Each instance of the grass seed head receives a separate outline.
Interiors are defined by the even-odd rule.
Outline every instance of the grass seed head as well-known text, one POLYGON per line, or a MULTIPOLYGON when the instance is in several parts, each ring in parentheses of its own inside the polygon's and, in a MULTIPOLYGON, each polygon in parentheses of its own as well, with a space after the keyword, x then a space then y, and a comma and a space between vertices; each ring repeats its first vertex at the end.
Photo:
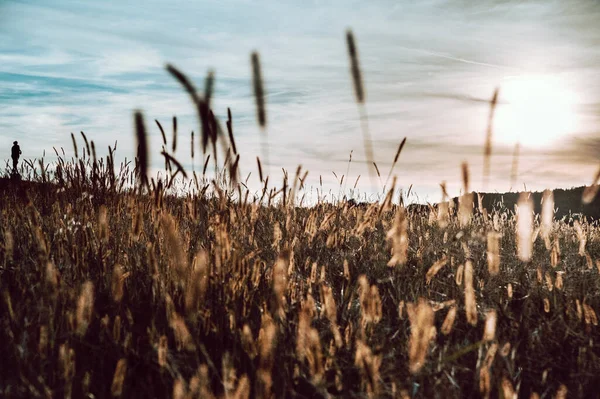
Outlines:
POLYGON ((358 53, 357 51, 353 34, 351 30, 346 31, 346 38, 350 63, 350 68, 356 96, 357 103, 364 103, 365 99, 361 70, 360 70, 358 53))
POLYGON ((287 271, 289 267, 289 261, 290 252, 286 250, 280 254, 274 266, 272 279, 273 283, 273 291, 275 296, 276 310, 277 315, 283 320, 285 317, 285 310, 287 302, 286 298, 288 281, 287 271))
POLYGON ((432 279, 447 263, 447 258, 445 257, 435 262, 429 269, 426 275, 426 284, 429 285, 432 279))
POLYGON ((149 160, 148 156, 149 152, 148 147, 146 134, 146 130, 142 113, 139 110, 134 113, 135 126, 136 130, 137 148, 138 176, 140 185, 148 185, 148 170, 149 160))
POLYGON ((443 229, 445 229, 449 224, 449 218, 450 220, 449 211, 449 202, 445 200, 438 204, 437 215, 437 222, 439 227, 443 229))
POLYGON ((493 276, 499 274, 500 264, 500 234, 495 232, 490 231, 487 235, 487 257, 488 269, 489 273, 493 276))
POLYGON ((589 204, 593 202, 599 190, 600 186, 599 187, 600 179, 600 169, 599 169, 595 176, 593 181, 591 185, 585 188, 582 195, 582 202, 585 204, 589 204))
POLYGON ((459 205, 458 216, 461 227, 465 227, 470 224, 473 211, 473 193, 469 192, 469 174, 468 165, 465 161, 462 164, 463 190, 463 194, 459 197, 459 205))
POLYGON ((161 227, 168 256, 168 263, 178 279, 183 280, 186 276, 188 269, 188 264, 175 219, 170 214, 165 212, 161 217, 161 227))
POLYGON ((322 349, 318 331, 314 328, 309 328, 307 336, 307 345, 306 358, 309 365, 310 374, 314 382, 318 383, 322 380, 324 371, 323 358, 322 349))
POLYGON ((510 380, 505 376, 502 379, 501 386, 501 390, 504 398, 507 399, 517 399, 518 396, 510 380))
POLYGON ((120 303, 123 297, 124 291, 124 283, 125 277, 123 272, 123 268, 118 264, 115 264, 112 272, 111 281, 111 290, 113 299, 116 303, 120 303))
POLYGON ((94 289, 92 281, 88 281, 83 284, 80 295, 77 302, 76 321, 77 319, 77 333, 82 336, 84 335, 88 327, 91 322, 93 314, 94 298, 94 289))
POLYGON ((120 343, 121 339, 121 325, 122 325, 121 321, 121 317, 118 315, 114 318, 112 335, 114 343, 120 343))
POLYGON ((42 358, 46 358, 47 351, 48 347, 49 337, 48 330, 48 326, 44 325, 43 324, 40 328, 39 332, 38 351, 39 353, 42 358))
POLYGON ((567 398, 568 390, 566 385, 562 384, 561 384, 558 389, 555 396, 555 399, 565 399, 567 398))
POLYGON ((465 301, 465 309, 467 320, 467 322, 473 326, 476 326, 477 322, 477 305, 473 283, 473 267, 471 261, 467 260, 464 267, 464 281, 465 289, 464 287, 465 301))
POLYGON ((383 357, 374 355, 368 345, 360 340, 356 340, 355 359, 354 365, 359 369, 363 388, 366 392, 368 397, 376 397, 379 393, 379 369, 383 357))
POLYGON ((241 335, 241 339, 242 347, 251 360, 252 360, 256 357, 257 353, 256 343, 254 338, 250 327, 247 323, 242 328, 241 335))
POLYGON ((59 274, 53 262, 49 261, 46 263, 45 278, 45 282, 47 289, 51 296, 55 296, 58 292, 59 278, 59 274))
POLYGON ((517 227, 517 250, 519 259, 524 262, 529 262, 532 256, 533 244, 532 240, 533 230, 533 205, 529 193, 521 193, 518 202, 517 227))
POLYGON ((399 207, 396 212, 394 223, 392 228, 387 234, 387 238, 391 243, 392 249, 391 253, 393 257, 388 261, 388 266, 393 267, 399 265, 404 265, 407 261, 409 241, 408 236, 408 220, 404 207, 399 207))
POLYGON ((457 312, 457 307, 455 306, 451 306, 446 316, 442 325, 441 330, 442 334, 447 335, 451 333, 456 318, 457 312))
POLYGON ((111 386, 111 395, 114 397, 121 397, 123 391, 123 387, 126 376, 127 370, 127 362, 125 358, 121 358, 117 363, 111 386))
POLYGON ((167 366, 168 358, 168 341, 166 336, 162 335, 159 340, 158 347, 158 363, 161 368, 163 368, 167 366))
POLYGON ((455 281, 458 286, 462 285, 463 280, 464 276, 464 265, 462 264, 460 265, 459 265, 456 271, 455 280, 455 281))
POLYGON ((329 321, 333 324, 337 324, 337 311, 335 302, 331 288, 325 285, 321 286, 321 292, 323 293, 325 313, 329 321))
POLYGON ((544 307, 544 311, 547 313, 549 313, 551 309, 550 308, 550 302, 548 298, 544 298, 543 303, 544 307))
POLYGON ((186 311, 191 312, 197 309, 201 304, 204 298, 208 288, 209 274, 208 255, 205 250, 199 250, 195 257, 192 266, 192 273, 190 279, 187 284, 186 290, 185 301, 186 311))
POLYGON ((495 339, 496 331, 497 314, 496 310, 492 309, 486 313, 486 318, 483 337, 483 341, 492 341, 495 339))
POLYGON ((261 326, 258 336, 258 345, 259 367, 257 374, 257 389, 259 397, 270 397, 273 383, 272 374, 272 369, 274 365, 274 353, 277 343, 277 332, 275 324, 272 318, 269 314, 263 314, 261 326))
POLYGON ((266 115, 265 102, 264 87, 261 70, 259 55, 256 51, 251 54, 251 60, 253 76, 253 87, 257 110, 257 119, 260 127, 263 128, 266 126, 266 115))
POLYGON ((433 310, 429 304, 425 299, 421 298, 417 305, 410 303, 407 308, 409 316, 411 328, 411 334, 409 342, 409 369, 412 374, 418 373, 423 366, 429 349, 430 341, 435 337, 436 331, 434 324, 434 314, 433 310))
POLYGON ((382 314, 382 304, 378 289, 376 285, 369 286, 367 278, 364 274, 359 277, 359 296, 361 307, 361 313, 362 325, 364 326, 371 323, 376 324, 381 320, 382 314))
POLYGON ((554 199, 553 192, 549 190, 545 190, 543 194, 542 201, 541 228, 541 235, 544 240, 547 249, 550 250, 551 246, 550 235, 553 227, 554 211, 554 199))

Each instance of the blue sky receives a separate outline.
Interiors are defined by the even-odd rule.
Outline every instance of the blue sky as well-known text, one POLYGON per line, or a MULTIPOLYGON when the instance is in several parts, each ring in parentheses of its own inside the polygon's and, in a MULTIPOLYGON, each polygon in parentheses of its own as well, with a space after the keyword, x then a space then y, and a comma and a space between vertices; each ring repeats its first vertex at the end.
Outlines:
POLYGON ((349 72, 344 31, 351 27, 356 37, 367 95, 367 109, 377 164, 386 176, 398 144, 405 135, 408 141, 396 170, 402 188, 410 185, 423 199, 438 200, 438 183, 445 179, 453 194, 460 189, 460 162, 469 162, 474 189, 481 189, 482 150, 489 108, 487 101, 497 86, 500 90, 498 130, 494 137, 491 190, 506 191, 510 185, 511 158, 516 137, 523 134, 518 183, 532 189, 575 186, 589 183, 600 163, 600 3, 593 1, 421 1, 197 1, 134 1, 0 0, 0 144, 7 156, 12 140, 20 140, 25 158, 39 158, 45 149, 48 159, 54 145, 71 152, 70 132, 84 131, 102 153, 118 139, 118 156, 134 156, 133 109, 143 109, 152 138, 153 163, 159 169, 160 134, 152 119, 168 124, 173 115, 179 116, 179 158, 189 165, 189 132, 198 128, 190 100, 163 68, 169 61, 191 76, 200 89, 209 68, 216 72, 215 112, 223 116, 231 106, 243 173, 253 172, 256 178, 255 157, 261 153, 251 88, 250 52, 260 52, 267 92, 267 110, 271 173, 277 178, 282 167, 294 172, 298 163, 310 171, 309 183, 316 185, 321 174, 327 188, 335 188, 335 176, 345 174, 349 153, 354 150, 349 182, 362 175, 359 185, 365 192, 371 190, 364 161, 360 124, 349 72), (521 103, 526 104, 519 114, 512 111, 521 103), (522 126, 533 129, 533 134, 518 130, 522 126), (528 103, 549 104, 532 109, 528 103))

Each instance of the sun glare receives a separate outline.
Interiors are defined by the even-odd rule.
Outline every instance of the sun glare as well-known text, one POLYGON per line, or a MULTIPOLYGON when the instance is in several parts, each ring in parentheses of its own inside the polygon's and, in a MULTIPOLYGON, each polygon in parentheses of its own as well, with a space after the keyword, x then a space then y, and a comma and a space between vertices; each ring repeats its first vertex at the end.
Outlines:
POLYGON ((574 109, 575 95, 561 79, 555 76, 547 75, 522 75, 522 76, 507 77, 500 88, 499 103, 495 118, 495 137, 497 141, 507 144, 512 144, 518 142, 525 146, 546 146, 553 145, 566 135, 573 132, 576 127, 576 121, 574 109))

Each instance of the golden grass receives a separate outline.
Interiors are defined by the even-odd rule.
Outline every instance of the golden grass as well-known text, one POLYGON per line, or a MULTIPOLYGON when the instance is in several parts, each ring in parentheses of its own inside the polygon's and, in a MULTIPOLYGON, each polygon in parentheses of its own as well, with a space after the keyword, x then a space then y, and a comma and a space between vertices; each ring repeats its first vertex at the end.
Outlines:
MULTIPOLYGON (((203 98, 184 74, 169 65, 168 69, 196 104, 202 133, 203 173, 183 196, 172 195, 176 181, 187 178, 186 170, 176 157, 178 125, 174 117, 171 147, 160 123, 166 176, 148 181, 150 149, 141 111, 134 114, 138 147, 134 170, 127 164, 107 166, 83 132, 82 158, 72 133, 74 160, 59 154, 55 170, 43 165, 23 198, 10 192, 0 192, 0 331, 1 347, 0 396, 12 397, 234 397, 466 397, 536 397, 536 393, 583 396, 595 389, 600 371, 600 354, 597 311, 600 305, 600 235, 596 221, 555 218, 553 193, 544 192, 540 218, 535 217, 532 196, 522 194, 517 209, 485 208, 480 194, 474 208, 467 162, 463 164, 463 191, 456 209, 442 182, 443 201, 423 212, 409 205, 394 203, 397 179, 386 188, 407 139, 401 141, 384 185, 381 204, 326 203, 321 184, 318 203, 311 207, 297 206, 297 199, 307 193, 307 172, 300 167, 275 187, 256 158, 262 192, 254 193, 238 181, 240 150, 234 143, 232 115, 228 109, 226 136, 209 106, 215 77, 209 72, 203 98), (215 175, 207 168, 211 159, 215 165, 215 175), (217 158, 217 144, 225 156, 217 158)), ((357 102, 364 105, 365 98, 354 39, 349 31, 347 39, 357 102)), ((262 82, 255 94, 259 126, 261 119, 262 82)), ((594 200, 596 187, 585 193, 585 200, 594 200)), ((260 73, 257 55, 252 57, 255 75, 260 73)), ((367 164, 382 178, 374 158, 367 164)))
MULTIPOLYGON (((134 115, 137 144, 137 157, 136 157, 138 164, 136 168, 138 175, 140 188, 148 184, 148 167, 149 163, 148 154, 148 147, 146 139, 146 130, 142 114, 140 111, 136 111, 134 115)), ((87 145, 87 139, 86 141, 86 147, 87 145)), ((89 147, 88 149, 88 155, 89 153, 89 147)))
POLYGON ((486 190, 489 182, 490 166, 492 151, 493 122, 496 105, 497 105, 499 89, 496 88, 493 95, 492 99, 490 103, 490 112, 488 120, 488 124, 486 133, 486 137, 484 147, 483 183, 483 189, 486 190))

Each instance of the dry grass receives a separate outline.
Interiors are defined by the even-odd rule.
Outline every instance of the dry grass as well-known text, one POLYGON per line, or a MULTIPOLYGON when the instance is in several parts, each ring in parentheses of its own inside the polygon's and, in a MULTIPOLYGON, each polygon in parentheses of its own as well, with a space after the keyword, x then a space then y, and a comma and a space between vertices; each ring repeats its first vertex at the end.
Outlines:
MULTIPOLYGON (((127 180, 125 168, 110 179, 111 172, 99 165, 94 169, 75 160, 60 162, 62 180, 28 189, 25 209, 16 193, 3 193, 0 258, 2 290, 2 356, 5 366, 0 385, 4 396, 80 396, 89 391, 96 396, 159 397, 202 392, 206 395, 229 396, 341 395, 390 396, 412 393, 414 397, 430 397, 444 391, 444 397, 495 396, 501 390, 527 396, 545 392, 560 396, 564 390, 581 397, 590 390, 600 369, 597 323, 600 286, 597 264, 600 257, 598 226, 584 221, 573 225, 552 219, 547 208, 540 220, 532 218, 527 195, 523 196, 516 219, 504 208, 486 215, 475 209, 468 219, 445 207, 444 224, 439 219, 393 204, 362 207, 322 204, 309 208, 260 205, 258 195, 242 193, 241 200, 222 190, 205 190, 183 197, 172 197, 163 189, 169 182, 156 182, 147 195, 128 190, 118 181, 127 180)), ((270 202, 284 204, 282 192, 270 202)), ((287 193, 303 191, 299 183, 287 193)), ((543 200, 551 204, 550 193, 543 200)))

